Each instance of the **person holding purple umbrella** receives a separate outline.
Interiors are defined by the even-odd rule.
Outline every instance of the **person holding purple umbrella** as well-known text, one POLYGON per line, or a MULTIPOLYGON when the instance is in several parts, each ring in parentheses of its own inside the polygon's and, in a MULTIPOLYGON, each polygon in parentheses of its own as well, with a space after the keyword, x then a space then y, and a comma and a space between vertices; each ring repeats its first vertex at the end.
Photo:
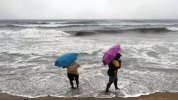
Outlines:
POLYGON ((119 53, 117 53, 114 59, 112 59, 110 63, 108 65, 109 68, 107 72, 109 77, 109 83, 108 81, 107 86, 105 92, 109 92, 109 89, 112 83, 114 83, 115 89, 119 89, 117 85, 117 80, 118 82, 117 73, 119 68, 120 70, 121 66, 121 59, 120 61, 121 54, 119 53))

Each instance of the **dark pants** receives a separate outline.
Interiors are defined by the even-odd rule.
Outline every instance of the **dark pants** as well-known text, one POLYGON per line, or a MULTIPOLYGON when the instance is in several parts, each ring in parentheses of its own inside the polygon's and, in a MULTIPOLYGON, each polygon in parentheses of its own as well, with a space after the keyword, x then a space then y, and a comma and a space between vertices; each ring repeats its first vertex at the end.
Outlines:
POLYGON ((117 80, 118 82, 117 76, 109 76, 109 81, 106 88, 106 91, 108 91, 112 83, 114 83, 115 89, 118 89, 117 84, 117 80))
POLYGON ((68 73, 67 75, 69 80, 72 87, 73 88, 74 88, 73 81, 74 79, 76 82, 77 88, 79 85, 79 75, 75 74, 72 74, 68 73))

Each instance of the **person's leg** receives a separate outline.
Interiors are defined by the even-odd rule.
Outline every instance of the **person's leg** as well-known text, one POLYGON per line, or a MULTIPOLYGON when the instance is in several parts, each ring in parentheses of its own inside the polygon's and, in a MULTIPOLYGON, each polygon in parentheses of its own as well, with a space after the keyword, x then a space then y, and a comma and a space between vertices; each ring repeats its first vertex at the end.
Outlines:
POLYGON ((79 75, 75 75, 75 78, 77 87, 79 87, 79 75))
POLYGON ((108 82, 105 92, 109 92, 109 89, 112 83, 113 82, 108 82))
POLYGON ((73 82, 74 81, 70 80, 71 87, 74 88, 73 83, 73 82))
POLYGON ((67 75, 70 82, 72 88, 74 88, 73 83, 73 76, 72 75, 68 73, 67 75))
POLYGON ((115 77, 116 79, 115 78, 114 83, 115 89, 119 89, 117 85, 117 81, 118 81, 117 77, 115 77))
POLYGON ((119 89, 117 85, 117 80, 115 80, 114 83, 115 89, 119 89))
POLYGON ((113 82, 113 81, 112 77, 109 77, 109 81, 106 88, 105 92, 109 92, 109 89, 111 85, 113 82))

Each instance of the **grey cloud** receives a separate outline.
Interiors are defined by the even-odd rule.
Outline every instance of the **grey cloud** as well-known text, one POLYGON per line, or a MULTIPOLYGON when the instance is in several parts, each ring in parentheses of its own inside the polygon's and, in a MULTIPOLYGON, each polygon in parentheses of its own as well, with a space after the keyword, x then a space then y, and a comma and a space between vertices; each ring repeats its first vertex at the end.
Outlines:
POLYGON ((101 19, 152 19, 150 18, 159 19, 159 18, 166 19, 164 18, 169 19, 175 18, 174 19, 178 18, 178 13, 177 15, 176 11, 178 8, 177 3, 178 5, 178 0, 1 0, 0 3, 0 19, 17 19, 15 18, 24 19, 56 19, 60 18, 65 19, 63 18, 71 19, 69 18, 76 19, 96 19, 94 18, 101 19))

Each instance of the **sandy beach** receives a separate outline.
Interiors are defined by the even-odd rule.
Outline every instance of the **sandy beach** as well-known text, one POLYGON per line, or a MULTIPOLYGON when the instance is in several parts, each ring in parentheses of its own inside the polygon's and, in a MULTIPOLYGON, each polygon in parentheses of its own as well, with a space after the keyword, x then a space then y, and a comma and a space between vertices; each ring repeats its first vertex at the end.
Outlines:
POLYGON ((149 94, 151 95, 145 95, 138 97, 121 98, 117 97, 118 98, 95 98, 91 97, 81 98, 65 98, 53 97, 49 96, 45 97, 33 98, 24 97, 9 95, 10 94, 5 94, 1 93, 0 96, 0 100, 177 100, 178 96, 178 93, 163 92, 161 93, 157 92, 159 93, 149 94))

